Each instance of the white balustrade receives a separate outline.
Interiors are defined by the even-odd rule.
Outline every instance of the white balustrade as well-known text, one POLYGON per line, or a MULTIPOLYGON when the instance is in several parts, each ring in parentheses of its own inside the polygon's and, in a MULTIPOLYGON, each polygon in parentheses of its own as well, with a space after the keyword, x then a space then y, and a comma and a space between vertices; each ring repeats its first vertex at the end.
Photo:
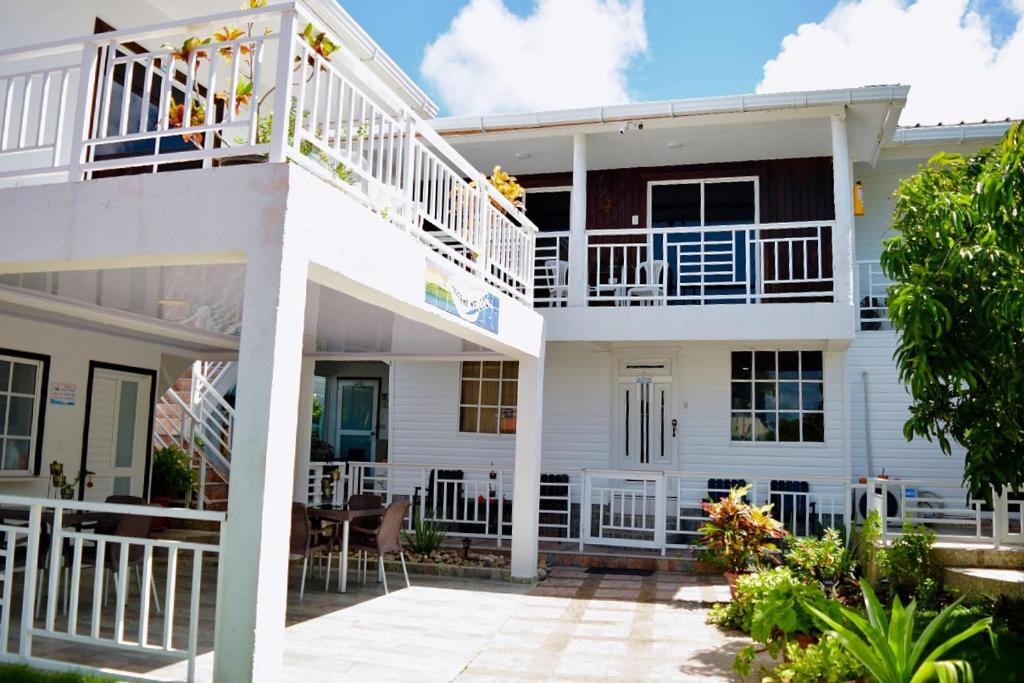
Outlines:
POLYGON ((294 0, 262 8, 223 13, 65 40, 43 46, 0 50, 0 183, 47 177, 75 181, 127 172, 134 173, 288 159, 328 181, 410 235, 508 295, 528 303, 532 300, 535 226, 412 109, 371 75, 305 4, 294 0), (208 36, 211 42, 198 44, 186 41, 208 36), (339 46, 335 52, 324 49, 327 41, 339 46), (237 36, 223 27, 241 27, 237 36))
POLYGON ((213 617, 217 592, 215 569, 221 545, 148 537, 149 521, 156 517, 223 523, 225 514, 169 508, 0 496, 7 522, 0 527, 0 658, 61 666, 67 663, 55 661, 37 652, 36 641, 58 641, 169 658, 187 662, 187 680, 194 680, 201 622, 213 617), (15 623, 15 595, 21 593, 20 623, 15 623), (117 523, 117 531, 96 525, 105 518, 117 523), (16 654, 9 649, 12 634, 19 634, 16 654), (22 517, 22 524, 10 521, 22 517))
POLYGON ((859 331, 887 331, 893 329, 888 310, 888 291, 893 282, 883 274, 879 260, 857 260, 857 289, 859 331))
MULTIPOLYGON (((832 221, 642 229, 587 230, 588 305, 702 305, 739 303, 831 301, 833 288, 832 249, 832 221)), ((538 284, 535 301, 541 305, 562 306, 567 298, 568 280, 563 291, 559 274, 551 268, 560 260, 568 261, 568 233, 542 233, 537 236, 539 243, 534 266, 538 284)))

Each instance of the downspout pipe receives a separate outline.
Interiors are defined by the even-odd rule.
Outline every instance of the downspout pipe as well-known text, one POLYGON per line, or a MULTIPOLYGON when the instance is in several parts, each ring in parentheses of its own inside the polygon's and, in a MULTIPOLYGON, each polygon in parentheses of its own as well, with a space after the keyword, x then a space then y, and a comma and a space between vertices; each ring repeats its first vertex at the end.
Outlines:
POLYGON ((869 408, 869 392, 868 371, 864 369, 861 373, 863 397, 864 425, 865 441, 865 452, 867 475, 869 478, 874 476, 874 471, 871 432, 871 424, 869 408))

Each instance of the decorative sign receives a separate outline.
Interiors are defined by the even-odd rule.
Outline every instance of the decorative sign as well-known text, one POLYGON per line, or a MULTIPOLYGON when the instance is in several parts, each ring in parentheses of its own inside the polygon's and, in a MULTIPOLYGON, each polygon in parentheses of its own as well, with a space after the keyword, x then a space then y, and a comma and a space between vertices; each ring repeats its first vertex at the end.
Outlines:
POLYGON ((77 385, 74 383, 55 383, 51 385, 49 403, 55 405, 75 405, 77 394, 77 385))
POLYGON ((497 296, 487 291, 487 286, 468 273, 436 263, 428 258, 426 267, 425 290, 425 299, 427 303, 493 333, 498 331, 500 312, 500 301, 497 296))

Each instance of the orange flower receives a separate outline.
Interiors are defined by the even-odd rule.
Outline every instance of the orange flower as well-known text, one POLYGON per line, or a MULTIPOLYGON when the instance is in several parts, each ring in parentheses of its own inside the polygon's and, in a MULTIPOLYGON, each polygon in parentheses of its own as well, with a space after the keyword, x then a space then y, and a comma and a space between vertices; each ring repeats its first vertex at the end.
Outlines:
MULTIPOLYGON (((184 115, 184 103, 177 103, 172 101, 168 110, 168 123, 170 128, 179 128, 184 127, 183 121, 184 115)), ((193 105, 190 114, 189 126, 199 126, 205 124, 205 111, 203 107, 197 103, 193 105)), ((203 144, 203 132, 193 133, 183 132, 182 139, 186 142, 194 142, 198 145, 203 144)))

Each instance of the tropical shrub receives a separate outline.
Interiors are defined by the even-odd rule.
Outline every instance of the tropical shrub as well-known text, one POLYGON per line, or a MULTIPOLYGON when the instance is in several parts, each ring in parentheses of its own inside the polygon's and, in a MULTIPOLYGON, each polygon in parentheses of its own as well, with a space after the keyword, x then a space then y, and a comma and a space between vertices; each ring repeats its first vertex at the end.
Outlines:
POLYGON ((187 452, 172 444, 165 447, 154 450, 152 462, 151 489, 151 495, 156 498, 184 499, 189 497, 196 489, 196 478, 187 452))
POLYGON ((831 635, 825 633, 819 641, 804 648, 797 642, 788 642, 785 647, 785 661, 763 676, 762 683, 800 683, 810 681, 821 683, 840 683, 864 678, 867 672, 861 663, 854 657, 831 635))
POLYGON ((903 534, 894 540, 887 546, 877 551, 876 560, 880 576, 889 581, 890 591, 907 599, 915 597, 921 605, 933 605, 939 596, 939 580, 941 576, 940 568, 932 559, 931 550, 936 534, 925 526, 908 524, 904 528, 903 534))
POLYGON ((858 660, 877 683, 922 683, 934 679, 947 683, 958 681, 973 681, 973 672, 969 662, 962 660, 944 660, 940 658, 958 644, 982 632, 991 633, 992 617, 982 618, 937 645, 931 643, 943 630, 961 599, 941 611, 921 632, 915 641, 915 615, 917 604, 913 599, 905 609, 897 595, 893 602, 891 615, 887 615, 868 582, 863 579, 861 583, 867 615, 867 619, 849 608, 841 608, 842 618, 837 618, 811 604, 806 605, 807 610, 831 629, 827 632, 851 655, 858 660))
POLYGON ((794 539, 784 555, 785 564, 793 571, 794 575, 806 582, 813 582, 821 585, 831 597, 837 597, 851 593, 850 588, 856 588, 856 562, 852 554, 846 547, 838 530, 828 528, 819 539, 811 537, 794 539))
POLYGON ((436 517, 433 511, 428 515, 428 519, 421 518, 418 509, 414 509, 411 534, 406 530, 402 529, 402 536, 406 544, 416 553, 429 556, 440 548, 447 533, 447 525, 430 518, 436 517))
POLYGON ((770 516, 771 505, 755 506, 745 503, 744 498, 750 490, 749 486, 732 488, 728 495, 715 502, 702 502, 701 506, 708 517, 707 522, 698 530, 701 534, 699 555, 702 560, 731 572, 737 573, 759 568, 768 556, 779 550, 774 541, 787 534, 781 523, 770 516))
MULTIPOLYGON (((796 634, 814 635, 821 631, 815 617, 807 608, 809 604, 838 617, 837 604, 829 601, 819 584, 802 582, 788 567, 779 567, 740 577, 737 582, 736 610, 728 619, 739 628, 749 633, 754 641, 764 645, 767 652, 775 658, 796 634)), ((741 650, 734 663, 734 669, 743 676, 749 674, 755 652, 753 646, 741 650)))

